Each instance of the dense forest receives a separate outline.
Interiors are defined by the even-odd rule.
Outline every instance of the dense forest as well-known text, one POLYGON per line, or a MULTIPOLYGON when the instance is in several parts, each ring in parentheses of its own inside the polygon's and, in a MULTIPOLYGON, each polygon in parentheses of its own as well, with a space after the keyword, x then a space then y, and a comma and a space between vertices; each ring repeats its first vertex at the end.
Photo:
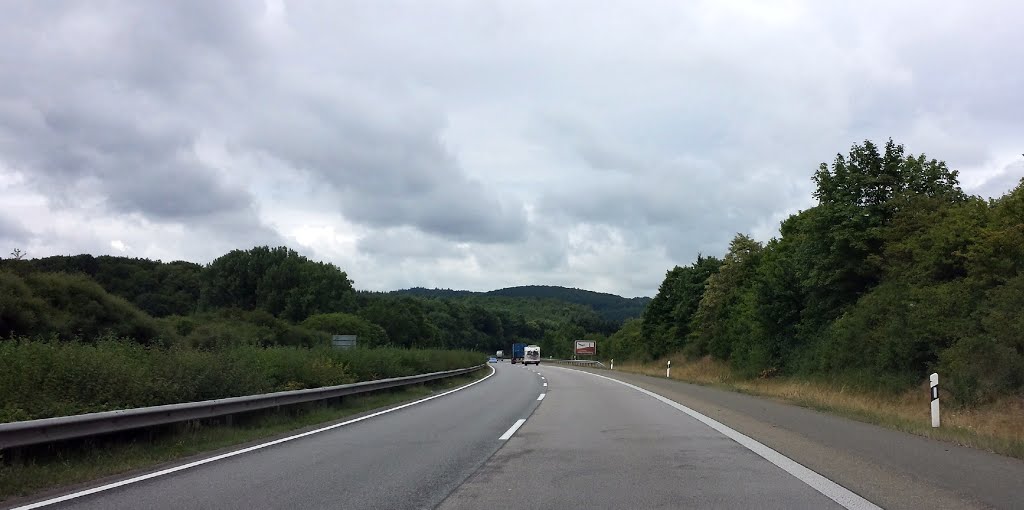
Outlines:
POLYGON ((699 256, 692 264, 671 269, 640 320, 629 321, 604 344, 604 355, 653 359, 670 355, 718 358, 750 377, 779 375, 837 378, 864 386, 898 389, 921 383, 933 369, 943 373, 944 385, 960 404, 977 404, 1001 395, 1024 393, 1024 181, 1001 198, 990 200, 966 195, 958 185, 957 173, 940 161, 910 154, 890 140, 883 149, 868 141, 824 164, 813 174, 815 206, 790 216, 782 223, 779 236, 764 244, 742 234, 736 235, 723 258, 699 256))
POLYGON ((553 286, 530 285, 526 286, 511 287, 487 292, 474 292, 461 290, 416 288, 394 291, 394 293, 434 298, 457 299, 470 299, 485 306, 489 302, 495 302, 499 307, 507 305, 510 301, 496 299, 501 297, 525 299, 540 303, 546 306, 556 302, 574 303, 592 309, 602 320, 615 324, 616 328, 627 319, 640 317, 651 298, 647 297, 626 298, 612 294, 596 292, 582 289, 553 286))
POLYGON ((287 248, 258 247, 227 253, 205 266, 189 263, 90 255, 58 256, 35 259, 10 258, 0 260, 0 336, 89 341, 110 337, 129 338, 136 342, 163 347, 182 346, 204 349, 229 348, 245 345, 314 347, 327 344, 330 334, 358 334, 360 345, 473 350, 485 353, 507 348, 514 341, 538 342, 550 355, 567 356, 572 339, 611 334, 621 323, 604 319, 591 307, 556 299, 495 296, 442 299, 398 293, 357 292, 345 272, 331 264, 310 260, 287 248))

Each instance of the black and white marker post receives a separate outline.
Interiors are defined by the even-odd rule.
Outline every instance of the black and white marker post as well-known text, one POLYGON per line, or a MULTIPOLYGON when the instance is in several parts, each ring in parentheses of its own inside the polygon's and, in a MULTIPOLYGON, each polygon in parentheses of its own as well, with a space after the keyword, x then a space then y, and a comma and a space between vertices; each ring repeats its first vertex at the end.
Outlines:
POLYGON ((671 360, 670 359, 667 363, 666 376, 666 378, 670 378, 671 362, 671 360))
POLYGON ((933 372, 930 376, 930 387, 931 409, 931 423, 933 428, 940 427, 939 389, 938 386, 938 374, 933 372))

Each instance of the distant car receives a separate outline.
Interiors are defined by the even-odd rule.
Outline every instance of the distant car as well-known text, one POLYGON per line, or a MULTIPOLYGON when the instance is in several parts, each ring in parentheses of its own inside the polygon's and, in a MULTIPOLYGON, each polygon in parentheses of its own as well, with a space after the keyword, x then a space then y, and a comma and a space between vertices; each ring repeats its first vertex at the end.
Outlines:
POLYGON ((495 357, 490 357, 488 361, 490 363, 498 363, 498 359, 495 357))

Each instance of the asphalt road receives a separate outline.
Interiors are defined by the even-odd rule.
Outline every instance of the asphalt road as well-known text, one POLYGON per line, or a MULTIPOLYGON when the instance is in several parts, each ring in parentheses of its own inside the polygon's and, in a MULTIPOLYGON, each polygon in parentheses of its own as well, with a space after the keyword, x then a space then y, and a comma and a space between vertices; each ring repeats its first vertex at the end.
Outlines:
POLYGON ((528 417, 537 405, 543 383, 529 370, 504 364, 488 379, 464 390, 373 418, 248 453, 61 503, 46 508, 104 509, 225 509, 414 509, 434 507, 502 445, 498 438, 518 419, 528 417))
MULTIPOLYGON (((612 377, 652 391, 686 405, 759 441, 807 467, 835 481, 880 506, 892 510, 953 510, 995 508, 1024 509, 1024 461, 897 431, 764 398, 662 378, 602 370, 575 369, 612 377)), ((929 419, 925 410, 921 419, 929 419)))
POLYGON ((736 509, 824 509, 843 508, 802 481, 715 430, 663 402, 625 386, 576 371, 542 365, 536 369, 549 384, 543 403, 503 448, 438 507, 445 510, 495 508, 540 509, 578 508, 601 509, 705 508, 736 509))
POLYGON ((448 509, 505 508, 730 508, 899 509, 1024 508, 1024 462, 941 443, 773 401, 656 378, 604 371, 592 373, 550 365, 531 367, 501 363, 492 377, 450 394, 316 434, 52 505, 46 508, 126 509, 145 508, 201 509, 326 508, 379 509, 434 508, 448 509))

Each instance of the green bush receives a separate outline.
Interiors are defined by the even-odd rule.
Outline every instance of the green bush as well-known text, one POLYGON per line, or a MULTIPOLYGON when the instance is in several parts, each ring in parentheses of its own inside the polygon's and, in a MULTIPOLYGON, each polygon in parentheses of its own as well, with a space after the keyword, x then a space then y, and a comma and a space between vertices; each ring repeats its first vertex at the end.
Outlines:
POLYGON ((377 347, 389 344, 386 331, 381 327, 356 315, 341 313, 311 315, 300 324, 304 328, 329 334, 350 335, 357 335, 359 345, 365 347, 377 347))
POLYGON ((944 386, 952 392, 957 401, 969 405, 985 403, 1002 394, 1024 393, 1024 300, 1024 275, 1018 275, 1006 283, 988 292, 977 315, 981 330, 974 335, 961 338, 954 346, 942 353, 939 370, 944 376, 944 386))
POLYGON ((108 293, 89 277, 81 274, 51 273, 31 273, 23 278, 10 273, 0 273, 0 327, 0 333, 6 335, 57 335, 63 339, 86 338, 97 338, 107 335, 132 338, 143 343, 159 342, 160 331, 155 321, 125 300, 108 293))
POLYGON ((958 340, 957 344, 942 353, 938 370, 942 375, 943 387, 951 392, 955 403, 964 406, 973 406, 986 403, 998 396, 1015 391, 1020 391, 1022 374, 1024 367, 1020 353, 990 337, 969 337, 958 340))
POLYGON ((218 350, 198 350, 180 346, 161 348, 108 337, 91 342, 15 339, 0 343, 0 356, 4 369, 0 373, 0 422, 4 422, 262 393, 334 385, 381 378, 396 377, 472 366, 483 362, 483 355, 465 351, 382 349, 337 350, 326 347, 317 348, 240 346, 218 350))
POLYGON ((170 316, 158 320, 165 337, 173 338, 175 343, 189 348, 211 350, 251 345, 268 347, 275 346, 322 347, 328 345, 328 335, 321 332, 294 325, 278 318, 262 310, 246 311, 235 309, 225 309, 220 311, 184 316, 170 316))
POLYGON ((51 329, 48 319, 49 315, 49 308, 45 301, 35 296, 23 279, 11 272, 0 272, 0 337, 5 338, 15 334, 40 334, 51 329))

